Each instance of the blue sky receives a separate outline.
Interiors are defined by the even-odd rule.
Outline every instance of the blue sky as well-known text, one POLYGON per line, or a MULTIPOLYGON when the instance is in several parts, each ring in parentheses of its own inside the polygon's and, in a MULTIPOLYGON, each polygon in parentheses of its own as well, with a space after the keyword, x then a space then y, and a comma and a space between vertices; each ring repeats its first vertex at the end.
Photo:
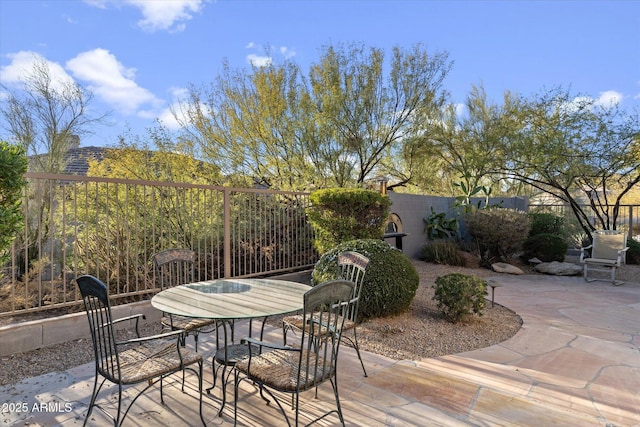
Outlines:
MULTIPOLYGON (((214 81, 225 58, 234 67, 247 67, 250 61, 281 61, 290 57, 307 71, 309 64, 318 61, 320 47, 333 44, 356 42, 390 51, 393 46, 409 47, 421 42, 429 52, 447 52, 455 65, 443 84, 454 103, 462 103, 472 86, 482 84, 491 100, 500 101, 506 89, 527 95, 560 85, 575 93, 606 101, 614 99, 625 109, 640 108, 640 1, 556 1, 314 0, 181 0, 0 0, 0 81, 8 88, 15 88, 36 55, 48 61, 53 75, 73 79, 92 90, 95 97, 93 108, 100 114, 111 110, 110 125, 94 129, 95 135, 84 137, 80 145, 112 145, 127 128, 139 136, 160 117, 169 127, 172 123, 168 110, 188 84, 206 84, 214 81), (265 47, 271 47, 269 58, 265 47)), ((0 128, 0 137, 7 133, 0 128)))

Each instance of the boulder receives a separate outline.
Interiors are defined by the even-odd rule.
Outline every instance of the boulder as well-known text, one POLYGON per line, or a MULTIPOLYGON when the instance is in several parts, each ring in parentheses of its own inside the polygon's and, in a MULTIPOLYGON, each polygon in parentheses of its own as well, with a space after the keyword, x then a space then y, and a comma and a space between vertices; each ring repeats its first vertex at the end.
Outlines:
POLYGON ((519 268, 510 264, 504 263, 495 263, 493 264, 492 265, 492 269, 497 272, 502 273, 506 273, 510 274, 521 275, 525 273, 519 268))
POLYGON ((543 263, 537 264, 534 268, 535 271, 546 274, 562 276, 572 276, 581 274, 583 270, 582 267, 572 263, 564 262, 552 261, 554 262, 543 263))

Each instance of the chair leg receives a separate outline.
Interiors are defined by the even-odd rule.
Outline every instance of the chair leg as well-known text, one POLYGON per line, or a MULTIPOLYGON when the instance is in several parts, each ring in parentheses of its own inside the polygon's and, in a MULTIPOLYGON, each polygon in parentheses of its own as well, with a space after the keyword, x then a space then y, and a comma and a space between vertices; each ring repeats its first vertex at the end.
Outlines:
POLYGON ((363 361, 361 355, 357 338, 357 328, 354 324, 353 332, 354 336, 353 344, 362 367, 364 375, 364 377, 368 377, 363 361))
POLYGON ((282 326, 283 338, 283 345, 286 345, 287 333, 287 329, 285 324, 284 321, 282 326))
POLYGON ((195 345, 195 351, 198 352, 198 345, 199 331, 195 330, 193 333, 195 345))
POLYGON ((120 426, 124 420, 127 414, 129 408, 127 408, 121 419, 120 417, 121 413, 122 401, 122 385, 118 383, 118 401, 117 416, 115 420, 114 421, 114 426, 120 426))
POLYGON ((83 427, 86 426, 87 421, 89 418, 93 410, 99 389, 97 388, 98 378, 98 373, 96 372, 94 381, 94 385, 93 390, 88 409, 83 425, 83 427))
POLYGON ((334 392, 334 394, 336 402, 336 407, 339 418, 342 425, 344 427, 345 425, 344 417, 343 416, 340 402, 339 397, 338 386, 337 381, 337 377, 333 377, 335 378, 329 381, 331 382, 334 392))
POLYGON ((203 361, 199 361, 201 362, 198 362, 199 371, 198 376, 198 381, 199 403, 199 412, 200 418, 204 426, 206 427, 206 422, 204 419, 202 410, 203 396, 202 397, 203 391, 203 361))

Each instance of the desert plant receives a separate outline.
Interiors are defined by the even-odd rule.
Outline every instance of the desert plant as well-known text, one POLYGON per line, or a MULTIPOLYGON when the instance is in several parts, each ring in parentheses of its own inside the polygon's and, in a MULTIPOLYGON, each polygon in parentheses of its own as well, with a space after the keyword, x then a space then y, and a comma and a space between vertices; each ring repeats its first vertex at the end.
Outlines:
POLYGON ((627 241, 627 245, 629 248, 626 254, 626 264, 640 264, 640 241, 634 239, 629 237, 627 241))
POLYGON ((458 245, 453 241, 446 239, 439 239, 431 242, 423 247, 421 251, 420 259, 427 262, 456 266, 466 266, 466 259, 460 255, 460 251, 458 245))
POLYGON ((567 242, 561 237, 555 234, 546 233, 542 233, 528 237, 523 244, 523 258, 526 259, 537 258, 544 262, 549 262, 556 261, 560 262, 564 261, 568 246, 567 242))
POLYGON ((529 233, 529 218, 525 212, 502 208, 489 208, 467 213, 464 218, 468 232, 475 240, 479 248, 481 262, 485 267, 496 261, 508 261, 514 254, 520 250, 529 233))
POLYGON ((414 297, 419 284, 419 276, 410 259, 399 250, 380 240, 374 239, 359 239, 341 243, 321 256, 315 266, 312 276, 313 285, 334 279, 339 275, 337 260, 339 252, 351 250, 358 252, 368 257, 370 261, 365 274, 359 305, 358 319, 382 317, 400 313, 407 309, 414 297))
POLYGON ((315 236, 314 245, 320 254, 343 242, 356 239, 381 239, 384 234, 383 230, 391 202, 389 198, 375 191, 360 189, 335 188, 318 190, 310 194, 311 207, 307 209, 308 218, 314 230, 315 236))
POLYGON ((554 214, 546 212, 533 212, 528 214, 530 221, 530 227, 529 236, 532 236, 540 234, 553 234, 562 236, 564 232, 564 218, 554 214))
POLYGON ((456 239, 458 232, 458 222, 457 218, 446 218, 446 212, 436 213, 431 206, 431 213, 429 217, 422 220, 426 223, 425 232, 429 240, 444 239, 456 239))
POLYGON ((435 292, 433 299, 437 302, 438 308, 447 319, 455 323, 474 313, 481 317, 485 304, 485 297, 487 294, 487 285, 485 281, 474 276, 457 273, 452 273, 436 278, 434 286, 435 292))

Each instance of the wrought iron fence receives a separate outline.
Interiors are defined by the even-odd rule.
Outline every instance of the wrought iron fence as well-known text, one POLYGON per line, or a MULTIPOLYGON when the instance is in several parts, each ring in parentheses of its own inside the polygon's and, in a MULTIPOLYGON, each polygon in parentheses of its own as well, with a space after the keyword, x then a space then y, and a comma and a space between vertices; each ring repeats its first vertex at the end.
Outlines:
MULTIPOLYGON (((627 235, 637 239, 640 238, 640 205, 620 205, 616 224, 617 229, 625 231, 627 235)), ((573 226, 578 234, 583 232, 579 227, 569 206, 565 204, 532 204, 528 207, 530 212, 549 212, 566 218, 570 227, 572 221, 576 222, 573 226)), ((609 218, 613 218, 613 206, 610 206, 608 212, 609 218)), ((585 212, 589 212, 591 208, 587 205, 582 206, 585 212)), ((595 216, 592 220, 592 224, 597 224, 595 216)))
POLYGON ((244 277, 265 275, 308 268, 314 264, 318 256, 312 245, 312 230, 306 219, 305 210, 309 202, 308 193, 236 188, 178 183, 139 181, 79 176, 27 173, 28 184, 24 198, 25 228, 13 242, 10 261, 2 270, 0 278, 0 317, 10 315, 77 305, 80 297, 72 280, 83 273, 97 276, 109 286, 111 297, 120 302, 136 300, 157 292, 155 273, 150 260, 154 253, 173 247, 190 248, 197 253, 196 280, 207 280, 222 277, 244 277))

